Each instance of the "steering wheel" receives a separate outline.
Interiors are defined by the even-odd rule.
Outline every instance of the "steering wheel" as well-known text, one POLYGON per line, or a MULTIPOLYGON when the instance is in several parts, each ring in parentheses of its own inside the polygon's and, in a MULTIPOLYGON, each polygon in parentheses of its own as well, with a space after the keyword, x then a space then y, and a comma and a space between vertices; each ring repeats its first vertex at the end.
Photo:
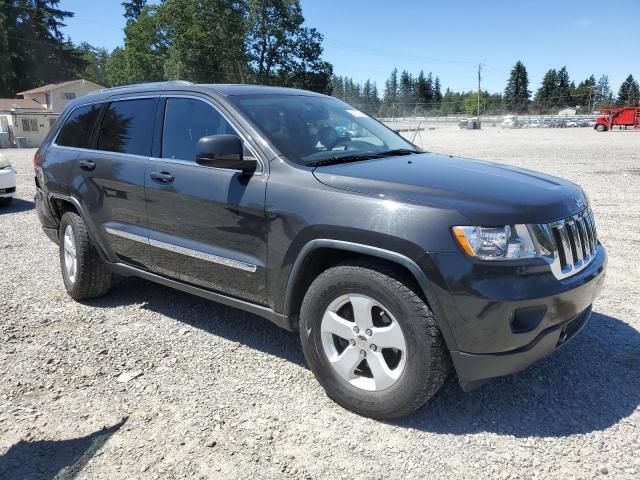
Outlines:
POLYGON ((319 142, 327 148, 327 150, 331 150, 337 146, 341 144, 346 144, 351 140, 347 137, 343 137, 339 135, 337 131, 333 128, 329 126, 323 126, 319 131, 317 135, 319 142))

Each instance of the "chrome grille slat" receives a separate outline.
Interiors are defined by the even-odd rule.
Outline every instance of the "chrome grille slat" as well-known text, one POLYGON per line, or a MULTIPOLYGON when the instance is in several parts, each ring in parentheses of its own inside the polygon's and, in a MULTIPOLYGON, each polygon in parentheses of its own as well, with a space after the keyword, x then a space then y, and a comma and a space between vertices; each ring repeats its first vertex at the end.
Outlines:
POLYGON ((578 214, 552 223, 535 226, 540 235, 545 239, 541 244, 552 247, 546 256, 550 264, 552 271, 557 278, 562 279, 577 273, 586 267, 595 257, 597 250, 597 237, 593 215, 589 208, 578 214))
POLYGON ((586 225, 586 217, 582 216, 578 222, 578 227, 582 242, 583 250, 585 258, 590 257, 592 253, 592 249, 588 233, 588 229, 586 225))
POLYGON ((582 262, 583 258, 583 254, 582 247, 579 236, 575 219, 568 222, 568 227, 570 231, 570 237, 571 245, 573 256, 573 261, 574 265, 579 266, 582 262))
POLYGON ((564 256, 565 261, 565 265, 562 265, 563 270, 569 267, 573 263, 572 258, 573 260, 573 255, 567 230, 566 225, 562 225, 558 227, 560 235, 562 244, 562 248, 564 256))

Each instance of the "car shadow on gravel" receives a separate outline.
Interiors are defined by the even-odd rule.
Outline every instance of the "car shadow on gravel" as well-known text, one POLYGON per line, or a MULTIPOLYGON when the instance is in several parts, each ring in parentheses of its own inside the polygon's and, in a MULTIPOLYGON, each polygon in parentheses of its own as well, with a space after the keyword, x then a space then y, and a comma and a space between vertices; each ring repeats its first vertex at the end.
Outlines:
POLYGON ((606 429, 632 414, 640 403, 640 382, 637 377, 640 367, 640 332, 618 319, 595 312, 582 332, 564 347, 518 374, 492 380, 475 391, 463 393, 455 378, 450 378, 439 393, 427 405, 411 416, 393 423, 397 425, 437 433, 456 434, 460 435, 487 432, 518 437, 560 437, 606 429))
MULTIPOLYGON (((437 433, 464 434, 488 432, 519 437, 557 437, 606 429, 632 414, 640 402, 640 383, 637 378, 640 367, 640 332, 618 319, 594 312, 584 330, 565 346, 550 356, 537 362, 528 369, 515 375, 494 379, 472 392, 464 393, 453 375, 431 401, 416 413, 391 424, 437 433)), ((105 297, 89 301, 89 305, 106 308, 142 303, 142 308, 156 312, 207 332, 281 358, 301 366, 305 365, 298 335, 284 330, 257 316, 137 278, 126 278, 105 297)))
POLYGON ((110 292, 108 296, 88 301, 86 305, 108 308, 117 306, 143 303, 142 308, 165 315, 178 321, 204 331, 284 359, 300 366, 304 366, 304 358, 297 333, 289 332, 258 316, 186 293, 141 279, 131 277, 122 279, 110 292))
POLYGON ((18 198, 14 198, 10 205, 5 207, 5 206, 0 207, 0 216, 14 213, 18 213, 34 209, 35 205, 33 201, 23 200, 18 198))
POLYGON ((47 479, 66 480, 75 478, 79 472, 96 454, 114 433, 118 431, 126 421, 125 417, 118 423, 83 437, 65 440, 20 441, 11 447, 5 454, 0 456, 0 478, 13 479, 47 479))

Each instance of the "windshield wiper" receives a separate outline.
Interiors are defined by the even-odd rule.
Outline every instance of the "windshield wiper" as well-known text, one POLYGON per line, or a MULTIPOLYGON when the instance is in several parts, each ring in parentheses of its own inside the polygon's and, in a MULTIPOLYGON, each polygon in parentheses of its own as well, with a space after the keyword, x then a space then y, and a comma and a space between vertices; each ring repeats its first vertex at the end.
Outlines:
POLYGON ((347 163, 379 158, 381 156, 377 153, 361 153, 352 155, 336 156, 327 158, 313 162, 310 162, 305 165, 316 167, 320 166, 333 165, 343 163, 347 163))
POLYGON ((399 148, 401 149, 395 149, 382 152, 381 152, 377 155, 381 156, 396 156, 407 155, 425 153, 418 150, 399 148))
POLYGON ((331 165, 374 159, 387 157, 424 153, 417 150, 405 149, 395 149, 386 151, 354 154, 350 155, 336 156, 308 163, 307 165, 316 167, 321 166, 331 165))

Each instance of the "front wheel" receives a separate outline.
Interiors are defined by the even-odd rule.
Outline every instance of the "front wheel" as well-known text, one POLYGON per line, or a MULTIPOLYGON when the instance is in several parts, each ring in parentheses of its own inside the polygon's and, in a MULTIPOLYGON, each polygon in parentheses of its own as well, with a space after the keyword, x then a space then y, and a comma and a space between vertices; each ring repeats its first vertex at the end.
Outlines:
POLYGON ((605 132, 607 129, 605 125, 600 123, 596 125, 596 131, 601 132, 605 132))
POLYGON ((310 368, 329 396, 343 407, 365 416, 381 419, 397 418, 414 412, 430 399, 443 384, 449 369, 449 356, 434 316, 421 298, 400 274, 381 265, 353 262, 343 264, 325 271, 309 287, 301 309, 300 333, 304 354, 310 368))

